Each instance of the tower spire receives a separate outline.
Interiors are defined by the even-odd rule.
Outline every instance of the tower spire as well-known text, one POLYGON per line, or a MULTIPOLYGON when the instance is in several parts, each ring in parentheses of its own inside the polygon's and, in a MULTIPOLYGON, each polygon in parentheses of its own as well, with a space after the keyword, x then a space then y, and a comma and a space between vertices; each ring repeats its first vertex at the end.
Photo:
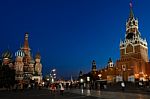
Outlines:
POLYGON ((23 46, 21 49, 25 52, 26 55, 30 56, 30 50, 32 49, 29 48, 28 37, 28 33, 25 33, 24 45, 23 46))
POLYGON ((140 33, 138 29, 138 20, 134 18, 133 8, 132 4, 132 0, 131 0, 129 6, 130 4, 130 10, 129 19, 127 20, 126 27, 126 39, 132 39, 140 37, 140 33))
POLYGON ((25 33, 25 34, 24 47, 25 49, 29 49, 28 37, 28 33, 25 33))
POLYGON ((93 72, 97 71, 96 66, 96 61, 94 59, 92 62, 92 71, 95 71, 93 72))
POLYGON ((130 6, 130 13, 129 18, 132 19, 134 18, 133 8, 132 1, 133 0, 131 0, 129 4, 130 6))

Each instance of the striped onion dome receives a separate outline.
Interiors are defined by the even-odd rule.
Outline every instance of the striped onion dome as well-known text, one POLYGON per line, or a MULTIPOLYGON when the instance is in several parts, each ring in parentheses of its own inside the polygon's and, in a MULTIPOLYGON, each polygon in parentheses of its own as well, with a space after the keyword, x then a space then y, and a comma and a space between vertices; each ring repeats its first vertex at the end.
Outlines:
POLYGON ((25 55, 25 54, 22 50, 18 50, 15 54, 16 57, 21 56, 19 57, 24 57, 25 55))
POLYGON ((11 59, 13 57, 13 53, 12 55, 11 51, 7 50, 2 53, 2 58, 6 58, 11 59))

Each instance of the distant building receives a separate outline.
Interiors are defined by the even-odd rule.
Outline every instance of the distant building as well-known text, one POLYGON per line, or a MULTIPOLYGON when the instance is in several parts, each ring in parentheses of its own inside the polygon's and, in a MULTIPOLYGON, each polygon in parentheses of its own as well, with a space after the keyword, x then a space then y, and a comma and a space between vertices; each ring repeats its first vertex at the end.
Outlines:
POLYGON ((127 19, 126 26, 126 31, 124 40, 121 40, 120 43, 120 59, 117 60, 115 64, 113 62, 111 58, 109 58, 107 66, 99 70, 97 70, 96 66, 96 62, 94 59, 92 62, 92 71, 86 74, 82 74, 85 76, 82 78, 86 78, 86 76, 87 76, 91 77, 91 81, 95 82, 96 85, 97 81, 107 81, 107 83, 111 83, 123 81, 135 82, 138 81, 149 81, 150 79, 150 64, 148 56, 148 48, 146 39, 141 38, 141 34, 138 28, 138 21, 134 16, 133 10, 131 5, 130 4, 130 9, 129 18, 127 19))
POLYGON ((109 58, 107 66, 107 71, 106 69, 107 73, 107 78, 106 78, 108 83, 112 83, 115 82, 115 76, 116 78, 115 73, 116 73, 115 70, 114 64, 111 58, 109 58))
POLYGON ((130 6, 130 12, 129 17, 126 23, 126 28, 125 39, 120 41, 120 58, 116 63, 116 81, 122 80, 126 81, 130 81, 134 82, 136 80, 141 80, 145 81, 148 75, 150 76, 148 73, 147 75, 147 71, 150 71, 146 69, 147 67, 147 63, 149 62, 148 55, 148 48, 146 39, 144 39, 141 37, 141 33, 139 32, 138 25, 138 21, 134 16, 133 9, 132 11, 132 6, 130 6))
POLYGON ((96 72, 97 70, 96 65, 96 61, 94 59, 92 62, 92 72, 96 72))

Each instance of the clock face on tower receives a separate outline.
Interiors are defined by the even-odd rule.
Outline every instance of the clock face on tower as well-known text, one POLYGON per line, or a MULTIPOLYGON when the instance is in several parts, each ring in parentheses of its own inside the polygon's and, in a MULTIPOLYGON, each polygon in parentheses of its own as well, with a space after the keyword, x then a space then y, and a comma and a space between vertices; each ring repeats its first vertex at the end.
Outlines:
POLYGON ((136 35, 133 33, 128 33, 126 37, 126 39, 134 39, 132 38, 136 35))

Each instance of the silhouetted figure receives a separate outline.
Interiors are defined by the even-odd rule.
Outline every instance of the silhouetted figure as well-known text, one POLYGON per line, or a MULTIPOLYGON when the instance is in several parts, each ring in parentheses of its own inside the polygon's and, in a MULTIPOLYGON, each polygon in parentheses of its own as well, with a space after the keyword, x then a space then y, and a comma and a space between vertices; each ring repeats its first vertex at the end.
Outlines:
POLYGON ((63 95, 64 89, 63 85, 60 83, 60 94, 63 95))
POLYGON ((125 83, 123 82, 121 82, 122 91, 126 90, 125 89, 125 83))

